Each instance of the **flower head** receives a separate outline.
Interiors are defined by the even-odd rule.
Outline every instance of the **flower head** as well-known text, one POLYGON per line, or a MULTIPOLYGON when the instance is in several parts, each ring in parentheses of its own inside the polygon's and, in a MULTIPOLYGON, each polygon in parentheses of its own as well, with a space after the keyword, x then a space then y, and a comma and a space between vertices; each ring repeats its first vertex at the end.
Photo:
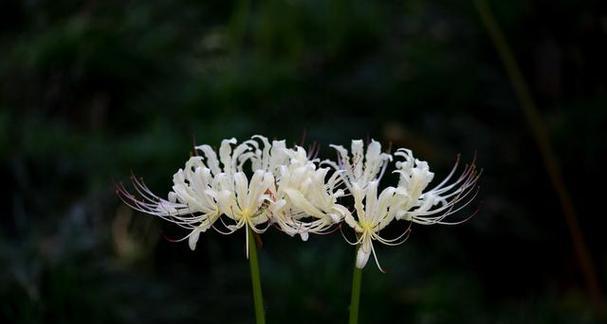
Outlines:
POLYGON ((358 240, 350 244, 359 246, 357 251, 356 266, 362 269, 366 264, 370 255, 373 254, 376 263, 379 269, 383 271, 378 261, 373 245, 373 241, 378 241, 383 244, 390 245, 398 245, 407 239, 406 234, 409 233, 409 228, 396 238, 390 239, 386 239, 380 235, 380 231, 393 221, 395 216, 395 211, 394 206, 399 198, 394 187, 387 187, 378 195, 378 181, 375 180, 368 183, 366 187, 362 188, 356 183, 352 185, 352 194, 354 198, 354 202, 356 218, 349 214, 345 217, 345 222, 354 229, 358 236, 358 240))
POLYGON ((180 169, 174 174, 172 190, 168 195, 168 199, 161 198, 153 193, 142 180, 132 177, 132 181, 135 189, 140 198, 130 192, 121 184, 117 186, 117 193, 127 205, 136 210, 159 217, 191 231, 189 235, 184 238, 189 238, 189 247, 193 250, 200 233, 205 231, 212 227, 221 214, 217 200, 216 182, 209 169, 205 167, 200 157, 192 157, 187 161, 184 169, 180 169))
POLYGON ((336 202, 344 191, 338 188, 340 181, 336 174, 327 178, 328 168, 318 168, 318 159, 311 159, 303 147, 287 148, 284 140, 271 142, 265 137, 257 135, 239 145, 234 138, 222 140, 218 153, 208 145, 195 146, 196 152, 202 155, 190 157, 183 169, 179 169, 173 177, 173 186, 166 199, 160 198, 149 190, 141 180, 133 179, 135 190, 139 197, 127 191, 123 185, 117 186, 117 192, 126 204, 139 211, 156 216, 176 224, 191 231, 184 239, 188 239, 190 248, 194 250, 200 234, 212 227, 222 234, 231 234, 245 226, 260 235, 273 223, 290 236, 299 234, 305 241, 310 233, 323 234, 342 219, 347 209, 336 202), (224 229, 215 225, 218 220, 224 229))
POLYGON ((266 203, 272 199, 270 193, 274 191, 274 179, 271 173, 260 169, 254 172, 250 180, 242 169, 245 163, 255 157, 256 141, 249 140, 238 145, 234 138, 222 141, 218 154, 208 145, 197 146, 195 150, 203 155, 193 156, 186 163, 184 169, 179 169, 173 177, 173 186, 166 199, 161 198, 151 192, 141 181, 134 179, 134 186, 141 199, 128 192, 123 185, 118 186, 118 192, 122 199, 131 207, 142 212, 157 216, 190 230, 189 234, 182 239, 188 239, 190 248, 194 250, 200 234, 212 227, 217 229, 214 224, 223 215, 233 222, 228 225, 222 220, 228 230, 225 234, 229 234, 246 225, 259 234, 265 230, 261 225, 268 222, 269 217, 266 203))
POLYGON ((282 165, 278 182, 277 198, 284 203, 276 209, 274 218, 284 232, 292 235, 297 233, 306 241, 308 233, 323 234, 328 232, 333 226, 341 221, 348 209, 337 203, 337 199, 344 195, 344 191, 338 187, 342 183, 337 173, 329 177, 327 168, 321 168, 317 166, 318 160, 310 160, 306 151, 302 147, 298 147, 289 152, 290 159, 288 165, 282 165))
POLYGON ((348 152, 340 146, 334 146, 340 155, 339 164, 332 164, 344 177, 346 185, 354 200, 354 213, 348 213, 343 220, 357 233, 357 240, 348 243, 358 246, 356 264, 357 268, 363 268, 372 253, 379 269, 383 271, 378 261, 372 241, 376 241, 391 246, 401 244, 407 239, 411 223, 428 225, 433 224, 456 224, 461 222, 448 222, 443 219, 468 205, 475 196, 474 189, 479 176, 474 165, 467 166, 461 176, 455 182, 447 184, 457 169, 457 163, 447 178, 431 190, 425 190, 434 177, 434 173, 430 172, 427 162, 414 159, 411 150, 400 149, 393 155, 405 161, 396 161, 396 171, 400 177, 397 187, 388 186, 379 193, 378 187, 387 165, 392 159, 392 155, 381 152, 381 145, 373 140, 366 149, 364 166, 362 141, 356 139, 352 144, 352 157, 348 158, 348 152), (411 222, 397 238, 387 239, 380 235, 380 231, 394 221, 403 220, 411 222))

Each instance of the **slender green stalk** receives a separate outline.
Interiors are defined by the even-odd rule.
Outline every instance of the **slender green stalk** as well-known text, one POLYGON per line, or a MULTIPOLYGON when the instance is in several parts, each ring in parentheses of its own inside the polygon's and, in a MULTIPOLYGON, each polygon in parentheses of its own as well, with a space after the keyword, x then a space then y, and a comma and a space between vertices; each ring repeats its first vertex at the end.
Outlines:
POLYGON ((247 236, 249 252, 249 260, 253 293, 256 323, 259 324, 265 324, 265 315, 263 303, 263 298, 261 284, 259 267, 256 244, 254 234, 250 227, 247 226, 248 235, 247 236))
POLYGON ((549 177, 558 196, 566 223, 569 229, 578 263, 585 280, 587 289, 593 304, 599 315, 604 315, 603 297, 594 263, 582 230, 579 224, 578 217, 570 194, 565 184, 558 160, 550 141, 549 134, 516 59, 491 9, 485 0, 474 0, 477 9, 483 24, 492 41, 509 77, 540 152, 549 177))
POLYGON ((351 294, 351 298, 349 320, 349 324, 357 324, 358 322, 359 309, 360 299, 361 286, 362 270, 354 265, 352 285, 351 294))

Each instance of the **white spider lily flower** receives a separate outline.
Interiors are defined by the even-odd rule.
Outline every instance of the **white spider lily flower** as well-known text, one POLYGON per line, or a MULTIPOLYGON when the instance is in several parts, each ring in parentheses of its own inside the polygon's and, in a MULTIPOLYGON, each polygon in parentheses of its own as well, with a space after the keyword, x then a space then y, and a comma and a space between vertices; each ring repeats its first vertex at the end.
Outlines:
POLYGON ((395 238, 391 239, 386 239, 380 235, 380 231, 393 221, 395 216, 395 211, 393 207, 399 198, 394 187, 387 187, 378 195, 378 180, 369 181, 367 186, 363 188, 356 183, 353 183, 351 192, 354 199, 354 204, 356 215, 356 219, 350 212, 345 216, 344 220, 357 234, 358 239, 354 242, 347 241, 352 245, 358 245, 356 261, 356 267, 362 269, 366 264, 371 254, 373 254, 374 259, 380 271, 384 272, 380 265, 373 245, 373 241, 377 241, 383 244, 393 246, 401 244, 407 239, 407 234, 411 231, 408 227, 402 234, 395 238))
MULTIPOLYGON (((231 139, 222 141, 219 151, 219 161, 213 149, 207 145, 196 146, 205 155, 207 163, 215 175, 216 181, 217 201, 221 212, 235 223, 233 224, 224 224, 228 232, 218 231, 223 234, 230 234, 245 226, 249 227, 254 232, 260 234, 266 230, 270 223, 271 212, 274 208, 268 208, 275 204, 274 193, 276 192, 275 179, 272 172, 288 158, 284 158, 284 141, 273 141, 273 147, 264 136, 255 135, 251 140, 246 141, 232 149, 232 145, 237 145, 237 140, 231 139), (253 175, 250 180, 243 171, 243 165, 250 160, 253 175), (255 140, 260 140, 264 145, 263 152, 259 148, 259 143, 255 140), (268 226, 262 227, 259 226, 267 223, 268 226), (219 166, 220 162, 223 167, 219 166)), ((246 256, 249 252, 248 241, 249 232, 246 231, 246 256)))
POLYGON ((316 168, 316 160, 310 160, 306 151, 302 147, 287 148, 284 140, 270 142, 263 136, 256 135, 252 137, 263 144, 263 148, 256 147, 255 155, 251 159, 251 165, 254 170, 263 170, 274 175, 277 185, 276 190, 269 190, 273 201, 267 205, 272 222, 278 226, 282 231, 291 236, 299 234, 306 241, 310 232, 317 233, 323 229, 321 222, 307 223, 301 220, 307 217, 315 217, 306 214, 300 208, 296 208, 287 196, 287 191, 294 195, 300 195, 298 191, 301 184, 308 184, 316 168))
MULTIPOLYGON (((244 226, 251 228, 254 232, 259 234, 265 231, 268 227, 259 228, 260 225, 268 223, 270 215, 268 205, 273 203, 273 198, 271 193, 275 192, 274 178, 271 173, 261 170, 256 170, 251 178, 250 183, 247 177, 243 172, 236 172, 232 177, 222 173, 217 176, 218 180, 218 190, 217 199, 221 212, 236 223, 234 224, 224 224, 229 231, 221 234, 229 234, 233 233, 244 226)), ((246 254, 248 259, 249 246, 248 248, 248 236, 250 231, 246 230, 246 254)))
POLYGON ((233 220, 235 224, 226 225, 229 232, 218 231, 229 235, 246 224, 257 233, 264 231, 258 227, 269 220, 266 211, 270 192, 274 191, 274 179, 270 173, 259 171, 254 173, 250 182, 242 170, 244 164, 255 156, 255 148, 259 147, 256 141, 250 139, 238 145, 234 138, 222 141, 218 154, 209 145, 202 145, 195 148, 203 156, 193 156, 186 163, 184 168, 177 171, 173 177, 173 186, 166 199, 160 198, 149 190, 141 180, 133 179, 134 186, 141 199, 130 193, 121 184, 117 188, 118 194, 126 204, 136 210, 156 216, 190 230, 189 234, 178 241, 188 239, 189 247, 194 250, 200 234, 212 227, 222 214, 233 220))
POLYGON ((336 204, 337 198, 343 195, 343 190, 336 188, 341 183, 336 175, 325 181, 328 169, 321 169, 317 168, 318 159, 310 159, 313 154, 309 154, 303 147, 287 148, 284 140, 270 142, 263 136, 256 135, 251 138, 264 144, 262 149, 255 144, 255 154, 251 158, 251 165, 254 170, 263 170, 274 175, 276 182, 276 189, 272 188, 268 192, 272 199, 267 205, 271 220, 275 224, 285 233, 292 236, 299 234, 304 241, 308 239, 309 233, 324 234, 343 218, 345 207, 336 204))
POLYGON ((117 186, 117 192, 119 196, 127 205, 136 210, 159 217, 191 231, 189 235, 184 238, 190 238, 189 244, 191 249, 194 249, 198 235, 212 227, 215 221, 220 217, 221 213, 218 207, 216 191, 212 187, 213 178, 209 169, 204 166, 200 157, 192 157, 187 161, 184 169, 180 169, 174 174, 172 191, 168 195, 168 199, 161 198, 156 195, 139 179, 132 177, 134 188, 141 198, 129 193, 122 184, 117 186))
MULTIPOLYGON (((244 225, 250 225, 254 231, 260 232, 256 226, 267 221, 268 217, 259 217, 259 210, 263 205, 264 211, 267 206, 266 202, 270 202, 270 196, 275 190, 275 182, 271 172, 265 171, 257 158, 259 154, 258 143, 254 140, 248 140, 237 146, 232 151, 232 145, 238 144, 236 139, 223 140, 219 150, 219 161, 214 150, 208 144, 195 147, 204 154, 207 162, 216 180, 214 188, 217 192, 217 199, 221 212, 238 223, 234 225, 226 225, 232 232, 244 225), (253 174, 250 181, 243 170, 243 165, 251 159, 253 174)), ((265 138, 258 136, 263 139, 267 142, 265 138)))
POLYGON ((327 179, 328 168, 318 168, 316 164, 317 160, 310 160, 307 151, 301 147, 296 147, 296 149, 288 151, 290 158, 289 163, 281 166, 279 179, 277 183, 277 192, 276 197, 278 204, 273 212, 274 220, 285 233, 292 235, 299 234, 304 242, 308 237, 308 233, 319 234, 326 234, 333 226, 341 221, 347 212, 346 208, 337 203, 337 199, 345 194, 343 190, 338 188, 341 182, 339 175, 335 173, 327 179))
POLYGON ((447 177, 432 189, 425 190, 434 177, 434 173, 430 172, 428 163, 414 158, 411 151, 406 149, 399 149, 394 155, 405 160, 396 162, 396 168, 394 172, 400 174, 399 183, 397 189, 397 193, 401 198, 395 208, 397 209, 396 218, 405 220, 424 225, 439 224, 452 225, 462 223, 470 217, 460 221, 451 222, 443 221, 446 217, 455 213, 466 207, 476 197, 478 190, 476 183, 481 173, 477 171, 474 162, 466 166, 458 179, 449 184, 459 165, 459 158, 447 177))
POLYGON ((351 158, 347 149, 339 145, 329 145, 337 151, 338 157, 338 163, 328 160, 323 162, 330 165, 344 177, 346 186, 351 190, 352 184, 356 183, 359 187, 364 188, 369 182, 381 179, 389 162, 393 159, 391 154, 381 152, 381 144, 374 140, 369 143, 365 153, 363 140, 353 140, 351 144, 351 158))

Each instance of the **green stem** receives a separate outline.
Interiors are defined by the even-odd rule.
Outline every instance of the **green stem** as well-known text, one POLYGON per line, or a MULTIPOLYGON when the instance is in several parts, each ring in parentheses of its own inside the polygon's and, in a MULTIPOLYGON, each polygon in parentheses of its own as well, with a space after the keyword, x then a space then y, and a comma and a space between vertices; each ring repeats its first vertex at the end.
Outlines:
POLYGON ((357 324, 358 322, 359 309, 361 286, 362 270, 354 265, 352 285, 351 294, 351 298, 349 320, 349 324, 357 324))
POLYGON ((260 276, 256 244, 254 234, 250 227, 247 226, 248 235, 247 235, 249 250, 249 260, 253 293, 256 323, 259 324, 265 324, 265 316, 260 276))

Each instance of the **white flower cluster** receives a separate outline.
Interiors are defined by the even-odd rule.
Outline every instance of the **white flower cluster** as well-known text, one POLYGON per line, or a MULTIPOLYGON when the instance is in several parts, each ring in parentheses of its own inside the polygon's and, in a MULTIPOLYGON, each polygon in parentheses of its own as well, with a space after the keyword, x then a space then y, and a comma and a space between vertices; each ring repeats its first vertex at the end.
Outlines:
POLYGON ((455 181, 450 182, 457 168, 458 162, 450 173, 440 184, 427 191, 427 187, 434 176, 427 163, 414 158, 410 150, 400 149, 393 154, 382 153, 380 143, 373 141, 365 148, 362 140, 352 140, 351 153, 345 147, 332 145, 338 155, 337 161, 319 160, 300 146, 287 147, 284 140, 271 142, 265 137, 257 135, 239 145, 234 138, 223 140, 217 153, 208 145, 195 146, 197 155, 191 157, 173 176, 173 186, 166 200, 152 193, 140 179, 132 178, 136 194, 131 193, 121 184, 116 190, 126 204, 136 210, 162 218, 190 231, 187 237, 190 248, 194 250, 200 234, 212 228, 223 234, 230 234, 245 226, 260 235, 272 225, 291 236, 299 235, 304 242, 312 234, 330 233, 338 224, 345 223, 357 233, 357 239, 350 244, 358 245, 356 267, 363 268, 372 253, 379 268, 372 241, 378 241, 387 245, 397 245, 405 240, 410 228, 406 227, 403 234, 393 239, 382 238, 379 232, 389 224, 399 220, 421 224, 456 224, 444 221, 446 217, 465 207, 476 195, 475 184, 479 176, 474 164, 468 165, 455 181), (379 183, 388 165, 393 159, 397 159, 394 172, 399 174, 398 186, 389 186, 380 191, 379 183), (353 201, 353 209, 343 204, 353 201))

